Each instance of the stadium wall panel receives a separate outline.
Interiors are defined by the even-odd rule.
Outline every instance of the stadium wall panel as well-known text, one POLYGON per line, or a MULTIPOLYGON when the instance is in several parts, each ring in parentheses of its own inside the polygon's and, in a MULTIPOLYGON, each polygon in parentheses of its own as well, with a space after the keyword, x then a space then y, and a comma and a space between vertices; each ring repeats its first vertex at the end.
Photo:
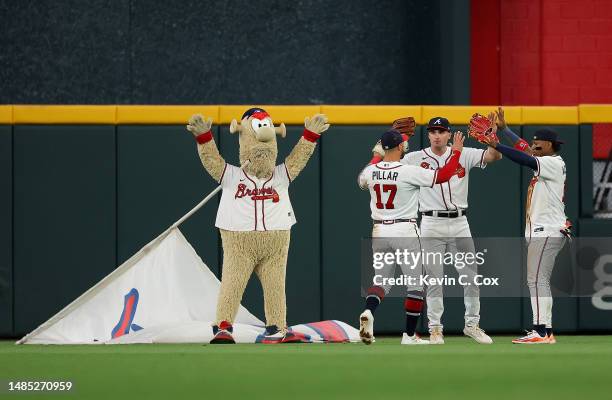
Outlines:
MULTIPOLYGON (((12 159, 14 182, 14 285, 6 288, 14 291, 14 335, 23 334, 45 320, 85 291, 180 217, 216 186, 201 166, 193 140, 180 124, 143 125, 15 125, 12 159)), ((345 125, 336 125, 323 136, 313 157, 291 187, 291 198, 298 222, 293 228, 287 275, 288 320, 290 324, 332 318, 353 322, 364 304, 359 290, 360 268, 359 251, 361 238, 370 236, 371 228, 368 194, 359 190, 356 183, 357 174, 369 160, 371 147, 386 125, 345 125)), ((482 170, 472 170, 469 219, 474 237, 520 236, 523 230, 525 191, 532 172, 503 160, 482 170)), ((214 226, 218 197, 186 222, 181 229, 207 265, 219 276, 222 263, 219 235, 214 226)), ((554 125, 566 143, 562 153, 568 168, 568 215, 576 221, 580 205, 579 178, 589 165, 583 152, 587 145, 579 135, 579 125, 554 125)), ((529 324, 529 299, 482 298, 482 327, 493 332, 517 330, 529 324)), ((559 331, 574 331, 578 328, 605 329, 605 311, 593 310, 574 299, 557 299, 555 303, 555 325, 559 331)), ((388 299, 376 319, 379 332, 398 332, 403 326, 402 299, 388 299)), ((459 298, 447 298, 444 324, 447 332, 459 332, 463 326, 463 301, 459 298)), ((214 130, 221 152, 230 163, 236 163, 238 156, 237 136, 229 134, 227 124, 214 130)), ((245 292, 244 304, 260 318, 264 317, 261 289, 255 277, 245 292)), ((581 234, 609 235, 612 230, 606 221, 584 219, 577 225, 581 234)), ((279 139, 279 162, 284 159, 299 138, 303 126, 290 125, 286 139, 279 139)), ((429 145, 424 129, 420 125, 410 143, 411 151, 429 145)), ((540 126, 521 126, 523 135, 527 138, 540 126)), ((8 317, 2 321, 5 336, 11 331, 8 317)), ((561 254, 556 274, 567 269, 561 254)), ((6 302, 0 302, 0 308, 9 309, 6 302)), ((524 282, 525 271, 520 271, 520 281, 524 282)), ((11 146, 3 143, 4 154, 11 146)), ((1 203, 0 210, 11 210, 1 203)), ((469 140, 469 146, 480 146, 469 140)))
POLYGON ((12 335, 13 327, 13 227, 12 223, 13 213, 13 187, 12 148, 12 131, 13 127, 8 125, 0 125, 0 190, 3 194, 0 198, 0 336, 8 336, 12 335))
POLYGON ((580 186, 579 190, 580 202, 580 217, 593 217, 594 202, 593 195, 593 138, 593 125, 581 124, 579 129, 580 169, 580 174, 579 178, 580 186))
MULTIPOLYGON (((121 264, 185 214, 217 186, 204 169, 198 156, 197 148, 192 136, 183 126, 122 125, 117 128, 117 220, 118 256, 117 265, 121 264)), ((218 199, 218 195, 180 227, 182 231, 204 261, 214 273, 218 274, 218 252, 219 240, 217 231, 214 227, 218 199)))
MULTIPOLYGON (((612 330, 612 310, 610 306, 610 295, 605 300, 608 304, 606 308, 602 309, 601 305, 593 301, 592 297, 583 297, 578 299, 579 308, 578 321, 578 326, 580 330, 597 331, 608 331, 612 330)), ((580 219, 579 224, 581 237, 608 237, 612 236, 612 221, 603 219, 580 219)), ((600 254, 593 252, 586 251, 577 260, 585 260, 587 266, 590 267, 595 263, 597 258, 601 256, 605 256, 610 254, 600 254)), ((612 280, 612 274, 611 265, 608 264, 603 268, 607 276, 601 277, 608 282, 603 285, 609 287, 612 280)), ((579 263, 577 268, 584 268, 579 263)))
POLYGON ((116 265, 116 209, 115 126, 66 126, 62 125, 46 126, 19 125, 14 127, 14 285, 15 335, 22 335, 46 320, 113 270, 116 265))

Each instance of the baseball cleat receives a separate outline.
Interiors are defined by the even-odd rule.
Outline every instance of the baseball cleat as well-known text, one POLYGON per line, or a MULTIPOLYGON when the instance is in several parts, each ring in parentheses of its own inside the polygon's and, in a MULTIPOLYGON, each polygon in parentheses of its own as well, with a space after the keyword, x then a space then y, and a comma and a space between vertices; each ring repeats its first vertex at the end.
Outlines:
POLYGON ((296 332, 288 331, 287 328, 281 330, 275 325, 271 325, 266 327, 263 339, 262 338, 261 343, 268 344, 295 343, 307 343, 311 342, 310 338, 306 335, 296 332))
POLYGON ((261 343, 270 344, 277 344, 282 342, 285 336, 285 332, 281 331, 276 325, 267 326, 264 334, 264 338, 261 343))
POLYGON ((492 344, 493 340, 481 328, 477 326, 466 326, 463 331, 464 334, 474 339, 477 343, 484 344, 492 344))
POLYGON ((526 333, 528 334, 520 338, 513 340, 512 343, 517 344, 549 344, 550 342, 547 336, 543 337, 539 335, 537 331, 533 330, 526 333))
POLYGON ((556 344, 556 339, 554 335, 554 334, 551 333, 548 337, 549 344, 556 344))
POLYGON ((424 340, 419 337, 416 333, 412 336, 408 336, 408 334, 404 332, 403 335, 401 342, 402 345, 428 345, 431 343, 427 340, 424 340))
POLYGON ((219 325, 214 325, 213 328, 214 337, 211 339, 210 344, 235 344, 232 334, 233 330, 233 326, 227 321, 221 321, 219 325))
POLYGON ((441 327, 434 327, 430 329, 429 345, 430 344, 435 345, 444 344, 444 340, 443 331, 441 327))
POLYGON ((359 334, 362 342, 368 345, 374 342, 373 328, 374 318, 370 310, 366 309, 360 316, 360 327, 359 334))

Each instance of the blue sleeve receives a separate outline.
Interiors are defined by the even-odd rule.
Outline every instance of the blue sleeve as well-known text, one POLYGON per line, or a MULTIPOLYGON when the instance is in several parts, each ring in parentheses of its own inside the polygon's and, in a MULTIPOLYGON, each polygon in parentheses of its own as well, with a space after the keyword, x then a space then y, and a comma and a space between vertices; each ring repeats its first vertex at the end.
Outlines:
POLYGON ((532 156, 526 153, 504 145, 498 144, 495 149, 514 162, 524 166, 526 166, 536 171, 538 168, 536 159, 532 156))
POLYGON ((517 143, 520 139, 520 137, 513 132, 509 127, 507 127, 500 131, 501 135, 502 135, 508 139, 513 145, 517 143))

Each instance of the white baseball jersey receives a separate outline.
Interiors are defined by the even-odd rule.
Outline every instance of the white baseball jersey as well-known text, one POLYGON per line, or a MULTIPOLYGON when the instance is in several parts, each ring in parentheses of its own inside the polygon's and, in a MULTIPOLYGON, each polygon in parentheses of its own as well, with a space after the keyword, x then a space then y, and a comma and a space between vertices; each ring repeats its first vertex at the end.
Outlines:
POLYGON ((370 204, 372 220, 379 220, 410 219, 417 218, 419 189, 423 186, 433 186, 435 182, 437 171, 415 167, 410 165, 405 165, 400 162, 381 162, 368 166, 359 174, 359 187, 370 190, 371 200, 370 204))
MULTIPOLYGON (((468 208, 468 186, 469 172, 471 168, 476 167, 485 168, 487 164, 483 161, 486 150, 466 147, 464 147, 461 153, 457 170, 452 178, 447 182, 438 184, 433 187, 420 187, 419 208, 421 212, 432 211, 466 209, 468 208)), ((446 165, 452 154, 451 147, 447 147, 446 151, 440 156, 434 154, 431 148, 421 150, 408 153, 403 158, 401 162, 410 165, 418 166, 424 169, 432 170, 436 170, 446 165)))
POLYGON ((240 168, 226 163, 220 182, 222 186, 222 195, 217 214, 215 226, 221 229, 235 231, 289 230, 296 221, 289 197, 288 190, 291 179, 284 163, 276 166, 270 178, 262 179, 250 176, 240 168))
POLYGON ((566 220, 564 199, 566 176, 566 167, 562 158, 558 155, 550 156, 535 157, 538 167, 529 185, 526 203, 526 226, 525 235, 529 237, 533 236, 531 232, 552 231, 556 233, 565 227, 566 220))

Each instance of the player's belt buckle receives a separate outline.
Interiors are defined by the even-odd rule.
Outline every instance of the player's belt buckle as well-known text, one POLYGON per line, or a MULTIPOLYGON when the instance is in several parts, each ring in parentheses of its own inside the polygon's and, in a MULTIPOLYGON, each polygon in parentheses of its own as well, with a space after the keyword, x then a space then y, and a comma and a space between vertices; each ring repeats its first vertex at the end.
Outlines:
POLYGON ((382 220, 382 224, 387 225, 394 224, 395 222, 395 220, 382 220))

